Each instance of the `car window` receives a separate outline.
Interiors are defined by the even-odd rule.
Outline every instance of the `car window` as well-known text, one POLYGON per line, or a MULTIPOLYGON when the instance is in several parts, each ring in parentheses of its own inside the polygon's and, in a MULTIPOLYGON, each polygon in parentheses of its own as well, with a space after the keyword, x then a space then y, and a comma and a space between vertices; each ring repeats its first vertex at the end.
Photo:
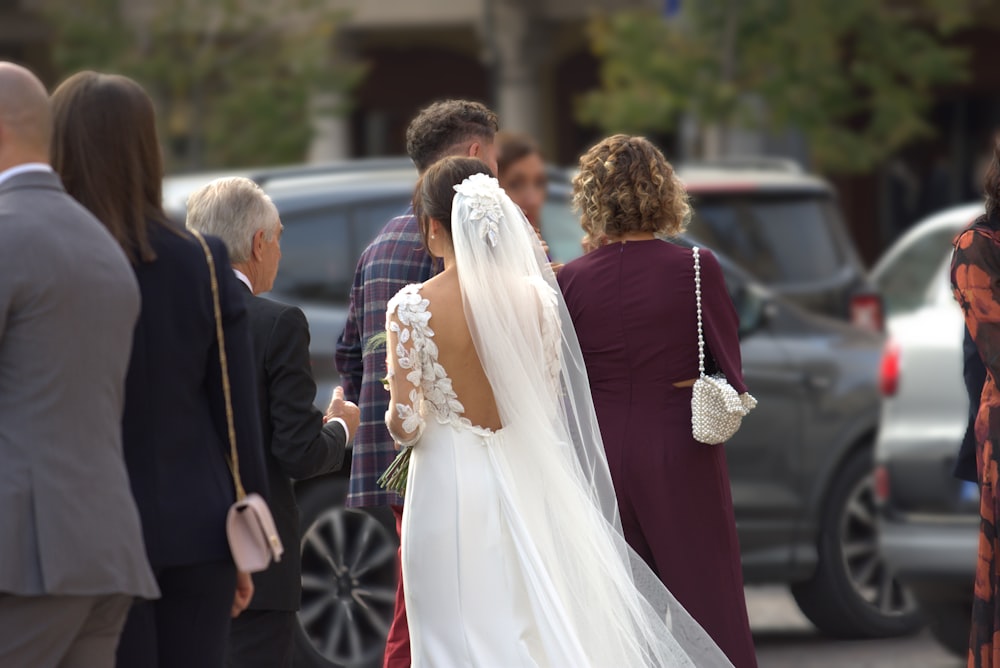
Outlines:
POLYGON ((352 212, 353 220, 353 232, 352 241, 355 251, 352 272, 362 252, 381 230, 390 219, 407 213, 410 208, 410 195, 389 200, 380 200, 361 203, 355 206, 352 212))
POLYGON ((275 293, 307 301, 345 302, 349 296, 357 259, 356 251, 349 242, 347 210, 327 208, 282 215, 284 230, 281 240, 282 259, 273 289, 275 293))
POLYGON ((839 271, 843 258, 832 228, 838 224, 830 201, 822 196, 784 196, 700 197, 694 201, 694 215, 688 232, 696 240, 732 258, 741 268, 765 283, 791 283, 826 279, 839 271))
POLYGON ((556 261, 565 263, 582 255, 581 241, 583 233, 579 223, 579 215, 572 211, 567 201, 550 199, 544 204, 541 214, 541 223, 542 235, 549 247, 551 257, 556 261))
POLYGON ((928 300, 932 283, 938 275, 944 261, 951 252, 951 243, 956 233, 956 229, 940 228, 918 237, 901 250, 890 263, 884 266, 877 279, 878 287, 884 298, 886 313, 892 315, 911 311, 925 304, 928 300))
POLYGON ((344 207, 304 211, 283 215, 282 220, 285 227, 281 240, 282 258, 273 292, 302 300, 342 304, 348 301, 358 259, 366 246, 390 219, 407 211, 409 206, 409 196, 398 198, 359 203, 350 208, 344 207))

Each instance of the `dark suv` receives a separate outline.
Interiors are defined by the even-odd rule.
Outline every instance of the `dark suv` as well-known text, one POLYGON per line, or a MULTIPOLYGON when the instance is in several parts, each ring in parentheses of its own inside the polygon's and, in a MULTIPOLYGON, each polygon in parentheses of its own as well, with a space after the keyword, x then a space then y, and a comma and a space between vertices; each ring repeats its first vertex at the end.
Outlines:
POLYGON ((850 321, 857 325, 878 331, 882 330, 882 304, 847 233, 833 189, 826 181, 803 172, 796 163, 773 159, 733 160, 710 163, 682 165, 678 171, 694 203, 694 216, 689 231, 692 238, 727 256, 748 273, 777 293, 811 311, 850 321))
MULTIPOLYGON (((789 583, 801 608, 822 630, 835 635, 864 636, 902 633, 915 627, 913 608, 872 549, 875 528, 863 521, 872 506, 871 449, 880 414, 877 372, 882 337, 849 324, 853 295, 871 293, 837 214, 832 192, 821 181, 783 167, 771 170, 754 167, 716 167, 717 181, 703 167, 681 170, 693 195, 697 217, 682 245, 695 241, 717 250, 740 318, 745 376, 760 404, 727 447, 746 581, 789 583), (789 248, 805 257, 826 257, 807 267, 784 260, 789 248), (767 283, 751 276, 750 269, 762 270, 767 283), (780 235, 766 228, 772 219, 780 225, 780 235), (811 283, 801 283, 811 268, 811 283)), ((342 330, 357 257, 387 219, 407 210, 416 175, 409 162, 390 159, 293 170, 244 171, 263 185, 278 206, 285 228, 282 240, 283 259, 272 297, 301 305, 311 325, 313 369, 321 386, 317 403, 324 403, 337 380, 333 359, 336 340, 342 330)), ((377 666, 392 613, 397 542, 391 515, 383 509, 364 511, 344 507, 348 470, 297 484, 302 521, 303 594, 298 662, 307 666, 377 666)), ((552 170, 549 201, 542 213, 544 235, 556 260, 567 261, 581 254, 579 221, 568 206, 571 190, 567 171, 552 170)), ((186 194, 215 175, 169 178, 164 191, 169 210, 180 219, 186 194)))

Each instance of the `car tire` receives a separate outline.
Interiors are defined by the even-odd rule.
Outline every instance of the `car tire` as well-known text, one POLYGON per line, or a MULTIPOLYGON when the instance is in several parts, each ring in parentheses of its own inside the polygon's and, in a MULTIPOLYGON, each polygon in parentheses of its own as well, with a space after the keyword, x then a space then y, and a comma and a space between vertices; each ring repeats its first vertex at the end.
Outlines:
POLYGON ((923 619, 914 598, 894 577, 878 550, 872 454, 870 450, 862 450, 851 455, 839 470, 829 490, 821 517, 818 547, 818 564, 811 579, 792 585, 791 590, 800 610, 823 634, 843 638, 869 638, 899 636, 913 633, 921 628, 923 619))
POLYGON ((972 600, 964 603, 957 602, 941 603, 931 606, 926 606, 924 610, 929 622, 928 627, 931 633, 940 644, 955 656, 963 658, 967 657, 969 652, 972 609, 972 600))
POLYGON ((382 665, 385 640, 393 616, 396 586, 398 540, 393 515, 389 508, 347 508, 344 504, 347 492, 347 478, 332 477, 310 482, 296 491, 300 509, 303 593, 296 639, 294 666, 301 668, 374 668, 382 665))

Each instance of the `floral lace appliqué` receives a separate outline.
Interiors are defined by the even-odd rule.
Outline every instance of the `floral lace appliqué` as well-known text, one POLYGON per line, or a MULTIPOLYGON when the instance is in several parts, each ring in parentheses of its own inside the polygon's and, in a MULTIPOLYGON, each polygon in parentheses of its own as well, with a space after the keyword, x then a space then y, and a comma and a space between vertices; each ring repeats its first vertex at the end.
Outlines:
POLYGON ((470 210, 470 223, 478 226, 480 235, 492 248, 497 246, 499 231, 499 222, 502 216, 499 194, 502 192, 496 179, 485 174, 476 174, 467 178, 460 184, 454 186, 454 190, 459 194, 468 198, 470 210))
POLYGON ((406 372, 406 379, 412 387, 408 393, 409 404, 397 402, 393 408, 402 422, 402 428, 407 433, 394 435, 401 445, 410 445, 418 439, 423 429, 424 415, 430 411, 441 424, 455 423, 471 427, 469 420, 463 417, 464 407, 458 399, 444 368, 438 361, 438 347, 433 339, 434 332, 429 323, 432 314, 427 310, 429 302, 419 294, 420 285, 409 285, 396 294, 388 303, 387 331, 398 334, 397 345, 394 351, 398 367, 406 372))

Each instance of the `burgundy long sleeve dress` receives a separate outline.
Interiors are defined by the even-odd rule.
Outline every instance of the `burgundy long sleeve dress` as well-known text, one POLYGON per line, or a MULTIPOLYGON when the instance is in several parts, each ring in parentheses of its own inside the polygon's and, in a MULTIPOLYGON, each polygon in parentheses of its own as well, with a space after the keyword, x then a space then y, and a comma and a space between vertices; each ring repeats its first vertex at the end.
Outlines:
MULTIPOLYGON (((756 661, 745 603, 740 557, 724 446, 698 444, 691 435, 691 387, 677 388, 672 384, 698 376, 697 329, 692 250, 666 242, 650 240, 608 244, 567 264, 557 275, 575 326, 589 376, 595 408, 619 503, 625 538, 687 610, 702 625, 737 668, 754 668, 756 661)), ((738 319, 716 258, 709 251, 701 250, 702 306, 706 346, 736 391, 745 393, 738 336, 738 319)))

